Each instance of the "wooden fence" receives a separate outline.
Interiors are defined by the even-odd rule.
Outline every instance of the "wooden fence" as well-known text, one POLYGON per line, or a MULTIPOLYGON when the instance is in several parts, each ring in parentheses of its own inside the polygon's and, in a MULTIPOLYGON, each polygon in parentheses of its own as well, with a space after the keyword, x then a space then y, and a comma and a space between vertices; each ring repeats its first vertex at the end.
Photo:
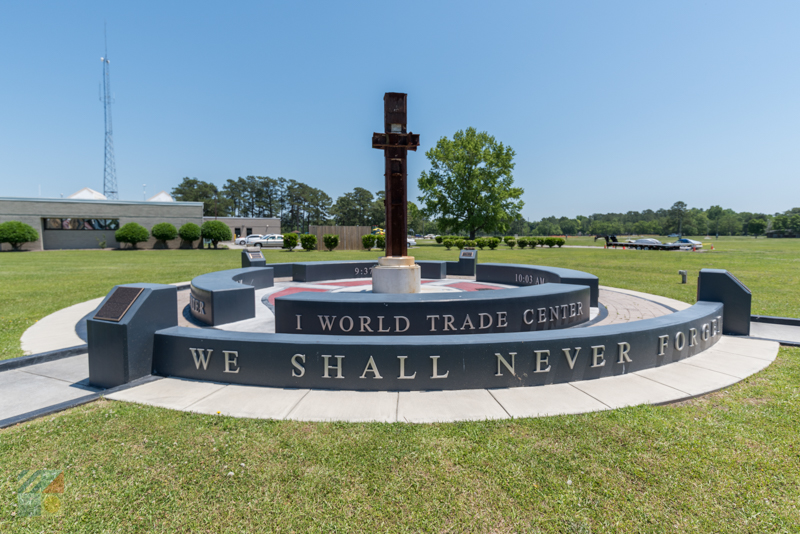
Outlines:
POLYGON ((327 234, 335 234, 339 235, 339 244, 335 250, 363 250, 362 236, 371 233, 371 226, 321 226, 309 225, 309 233, 317 236, 317 250, 326 250, 323 240, 323 236, 327 234))

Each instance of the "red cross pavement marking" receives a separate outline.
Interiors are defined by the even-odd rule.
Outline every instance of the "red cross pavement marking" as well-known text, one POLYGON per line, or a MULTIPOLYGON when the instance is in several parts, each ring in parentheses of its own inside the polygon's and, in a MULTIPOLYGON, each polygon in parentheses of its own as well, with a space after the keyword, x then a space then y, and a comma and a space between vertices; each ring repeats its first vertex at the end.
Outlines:
POLYGON ((330 291, 325 289, 314 288, 292 287, 276 293, 269 295, 268 300, 270 304, 274 306, 274 300, 276 297, 289 295, 302 292, 325 292, 330 291))

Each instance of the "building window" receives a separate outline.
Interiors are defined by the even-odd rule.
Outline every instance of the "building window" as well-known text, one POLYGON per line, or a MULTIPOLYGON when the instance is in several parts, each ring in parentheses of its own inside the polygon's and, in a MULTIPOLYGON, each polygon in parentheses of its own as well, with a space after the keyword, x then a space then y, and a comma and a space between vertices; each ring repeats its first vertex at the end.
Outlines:
POLYGON ((44 228, 47 230, 107 230, 114 231, 119 229, 119 219, 96 219, 74 218, 44 218, 44 228))
POLYGON ((247 232, 246 231, 246 235, 252 235, 253 231, 252 228, 246 228, 247 232))

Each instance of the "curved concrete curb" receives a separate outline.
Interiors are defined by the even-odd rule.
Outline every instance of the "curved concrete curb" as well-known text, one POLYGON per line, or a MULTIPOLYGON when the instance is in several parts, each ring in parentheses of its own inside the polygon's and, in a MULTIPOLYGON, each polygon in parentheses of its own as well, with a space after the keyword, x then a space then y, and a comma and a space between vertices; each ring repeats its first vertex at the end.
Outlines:
POLYGON ((777 356, 779 343, 725 336, 716 345, 702 353, 682 361, 625 375, 578 382, 522 388, 403 392, 391 391, 343 391, 258 387, 168 378, 108 395, 109 399, 138 403, 191 412, 253 418, 309 421, 384 422, 423 423, 547 416, 589 412, 643 404, 664 404, 683 400, 725 388, 767 367, 777 356))
POLYGON ((75 331, 76 324, 85 316, 95 310, 105 297, 100 297, 91 300, 73 305, 53 313, 41 319, 25 331, 20 339, 23 352, 27 355, 42 353, 85 344, 75 331))

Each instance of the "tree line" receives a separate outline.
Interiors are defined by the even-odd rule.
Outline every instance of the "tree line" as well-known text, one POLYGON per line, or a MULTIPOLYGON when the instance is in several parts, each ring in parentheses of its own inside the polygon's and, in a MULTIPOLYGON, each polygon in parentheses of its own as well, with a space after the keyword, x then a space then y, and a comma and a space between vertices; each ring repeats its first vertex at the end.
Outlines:
POLYGON ((800 234, 800 208, 793 208, 782 213, 769 214, 745 212, 738 212, 715 205, 707 209, 690 208, 680 200, 667 209, 636 211, 629 211, 625 213, 597 213, 587 216, 580 215, 574 218, 560 217, 547 217, 535 222, 525 222, 519 233, 535 235, 579 235, 614 235, 627 234, 646 235, 650 234, 667 235, 674 233, 685 235, 722 235, 729 236, 752 235, 757 236, 771 230, 800 234))
MULTIPOLYGON (((374 194, 365 188, 357 187, 337 198, 335 202, 323 191, 292 179, 276 178, 265 176, 248 176, 229 180, 220 188, 212 183, 194 178, 184 177, 181 183, 172 190, 172 196, 179 201, 204 202, 204 216, 235 217, 279 218, 284 232, 307 232, 310 225, 376 226, 383 228, 385 224, 385 191, 379 191, 374 194)), ((409 227, 418 233, 431 227, 415 204, 409 201, 408 206, 409 227)))

